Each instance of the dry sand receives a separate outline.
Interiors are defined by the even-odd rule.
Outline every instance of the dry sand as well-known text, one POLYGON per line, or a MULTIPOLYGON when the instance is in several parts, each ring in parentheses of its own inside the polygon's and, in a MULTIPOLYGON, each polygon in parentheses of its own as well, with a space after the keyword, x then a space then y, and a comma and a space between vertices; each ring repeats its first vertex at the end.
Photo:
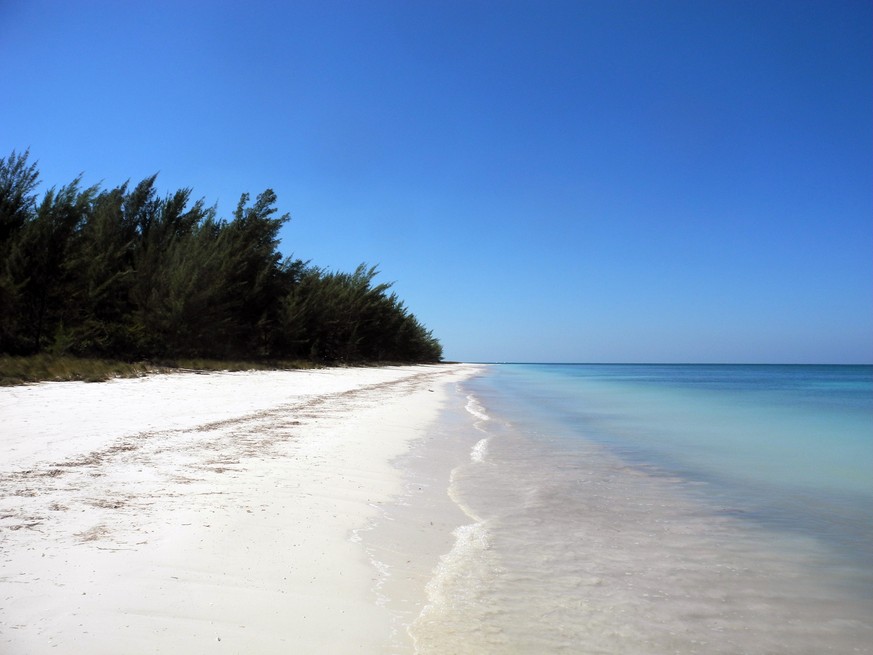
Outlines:
MULTIPOLYGON (((96 654, 181 653, 385 653, 398 651, 398 615, 385 604, 384 577, 371 562, 378 540, 369 545, 360 537, 384 506, 403 492, 404 477, 392 462, 433 433, 436 417, 455 392, 455 383, 476 373, 474 365, 276 372, 161 375, 102 383, 52 383, 0 389, 0 653, 11 655, 55 652, 96 654)), ((422 602, 428 562, 438 555, 439 544, 422 559, 425 567, 405 576, 409 587, 391 586, 392 603, 405 603, 406 615, 414 618, 416 603, 422 602)))

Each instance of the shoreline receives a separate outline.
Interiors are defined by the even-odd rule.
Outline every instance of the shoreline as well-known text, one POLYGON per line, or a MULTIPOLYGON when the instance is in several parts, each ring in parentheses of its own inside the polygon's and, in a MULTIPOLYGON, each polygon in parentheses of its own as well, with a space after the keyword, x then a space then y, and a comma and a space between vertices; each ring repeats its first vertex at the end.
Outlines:
POLYGON ((161 376, 96 383, 53 383, 0 389, 0 412, 5 427, 0 449, 0 642, 3 652, 20 653, 211 652, 387 652, 396 621, 391 602, 379 604, 373 587, 379 575, 354 537, 404 492, 404 473, 393 464, 423 439, 451 395, 448 386, 481 370, 472 365, 426 366, 161 376))
POLYGON ((440 411, 439 417, 411 448, 391 463, 402 475, 404 491, 380 508, 380 513, 355 534, 362 543, 371 564, 381 574, 374 587, 378 603, 388 608, 392 617, 391 653, 419 653, 413 629, 415 624, 426 612, 429 605, 434 602, 432 585, 443 560, 457 545, 458 530, 475 522, 451 494, 451 482, 456 471, 470 461, 471 450, 481 436, 474 428, 471 414, 465 409, 468 400, 460 393, 456 383, 455 391, 449 394, 440 411))

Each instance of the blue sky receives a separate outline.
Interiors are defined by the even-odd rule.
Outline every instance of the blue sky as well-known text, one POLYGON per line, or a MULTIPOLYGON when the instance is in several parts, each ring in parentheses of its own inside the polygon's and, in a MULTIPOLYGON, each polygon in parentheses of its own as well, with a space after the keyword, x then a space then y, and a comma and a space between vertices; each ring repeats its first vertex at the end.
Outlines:
POLYGON ((0 154, 30 148, 46 187, 66 183, 82 172, 86 183, 111 186, 159 172, 159 187, 166 192, 188 186, 228 217, 241 193, 273 188, 292 220, 283 231, 282 251, 331 269, 350 270, 362 262, 376 264, 414 313, 442 340, 447 358, 471 361, 698 362, 873 362, 873 62, 873 10, 867 0, 506 1, 186 2, 0 0, 0 154))

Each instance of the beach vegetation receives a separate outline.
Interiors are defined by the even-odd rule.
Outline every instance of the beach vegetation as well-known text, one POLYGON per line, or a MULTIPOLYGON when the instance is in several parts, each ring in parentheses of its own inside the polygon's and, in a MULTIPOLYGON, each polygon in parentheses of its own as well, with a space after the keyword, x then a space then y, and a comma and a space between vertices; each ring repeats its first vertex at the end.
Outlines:
POLYGON ((16 357, 53 357, 59 362, 84 360, 130 362, 201 358, 222 361, 308 361, 320 364, 375 362, 439 362, 442 347, 385 282, 377 282, 378 268, 362 264, 353 272, 331 271, 280 253, 280 230, 291 218, 278 212, 276 195, 270 188, 253 198, 244 192, 230 218, 222 218, 203 199, 193 200, 191 189, 181 189, 164 196, 159 195, 154 174, 134 185, 128 182, 110 189, 83 186, 81 177, 38 196, 39 173, 28 151, 0 158, 0 351, 5 367, 16 357))
POLYGON ((198 372, 235 372, 259 370, 296 370, 317 368, 321 365, 309 360, 261 360, 257 361, 200 359, 167 359, 131 362, 99 358, 84 358, 43 353, 38 355, 20 356, 0 355, 0 387, 45 381, 75 381, 98 382, 116 378, 129 378, 161 373, 198 372))

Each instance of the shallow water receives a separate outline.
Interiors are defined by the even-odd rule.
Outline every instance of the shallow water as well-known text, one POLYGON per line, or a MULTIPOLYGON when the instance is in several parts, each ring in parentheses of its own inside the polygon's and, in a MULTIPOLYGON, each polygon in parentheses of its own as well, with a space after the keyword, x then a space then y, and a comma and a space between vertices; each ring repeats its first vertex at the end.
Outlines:
POLYGON ((454 547, 442 557, 427 587, 428 603, 409 629, 418 653, 867 653, 873 640, 873 579, 871 565, 873 489, 873 380, 870 367, 495 366, 465 386, 467 422, 455 424, 470 435, 469 456, 451 472, 450 495, 470 519, 455 531, 454 547))

